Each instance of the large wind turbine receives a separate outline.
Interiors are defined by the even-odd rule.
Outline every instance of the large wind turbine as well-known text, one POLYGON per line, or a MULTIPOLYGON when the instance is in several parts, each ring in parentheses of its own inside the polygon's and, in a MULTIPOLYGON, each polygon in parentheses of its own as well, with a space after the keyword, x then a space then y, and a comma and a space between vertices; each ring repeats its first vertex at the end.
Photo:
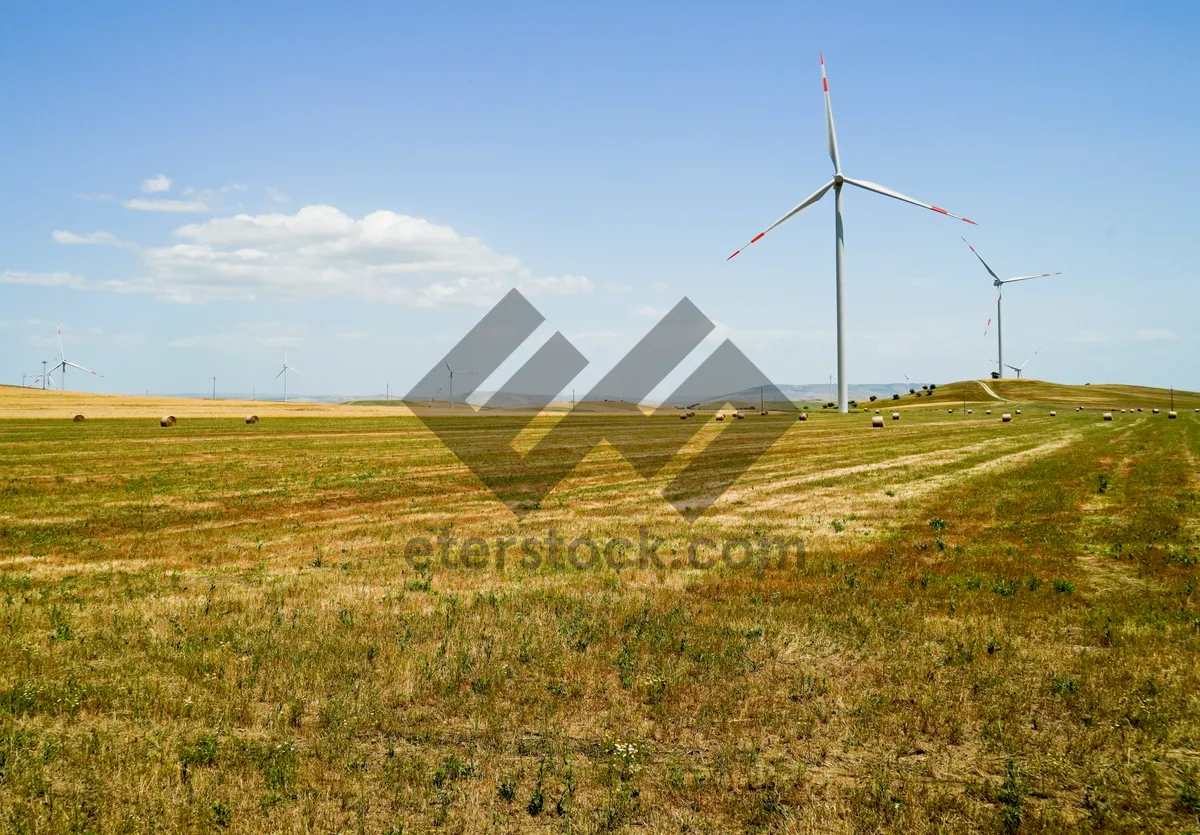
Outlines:
POLYGON ((281 376, 283 376, 284 386, 284 402, 287 403, 287 372, 291 371, 295 373, 301 373, 301 372, 288 364, 287 355, 286 350, 284 353, 284 363, 282 369, 276 376, 276 381, 281 376))
MULTIPOLYGON (((742 249, 758 241, 771 231, 801 211, 817 202, 832 188, 835 193, 836 249, 837 358, 839 411, 845 414, 848 410, 848 382, 845 365, 845 340, 844 255, 842 201, 842 188, 845 183, 946 215, 973 224, 971 220, 951 213, 936 206, 924 203, 872 182, 845 177, 841 170, 824 61, 821 54, 820 59, 824 92, 828 147, 834 170, 833 179, 796 206, 765 230, 756 235, 742 249)), ((728 260, 741 253, 739 248, 728 260)))
MULTIPOLYGON (((49 375, 61 368, 62 372, 60 388, 64 392, 66 389, 66 371, 67 367, 73 367, 79 370, 98 376, 102 377, 105 376, 82 366, 66 360, 61 331, 60 323, 57 327, 58 340, 60 345, 60 350, 57 364, 51 367, 47 373, 49 375)), ((52 382, 52 377, 48 377, 52 382)))
MULTIPOLYGON (((992 277, 994 285, 997 289, 996 298, 996 323, 997 327, 999 376, 1003 378, 1003 368, 1007 365, 1003 362, 1001 309, 1002 289, 1005 284, 1021 281, 1062 274, 1061 272, 1047 273, 1028 275, 1005 279, 1001 279, 967 240, 963 237, 964 241, 992 277)), ((985 328, 990 327, 991 320, 990 317, 985 328)), ((1008 368, 1015 368, 1009 364, 1008 368)))
POLYGON ((1019 366, 1014 366, 1010 364, 1006 364, 1007 367, 1017 372, 1017 378, 1021 380, 1023 370, 1034 357, 1040 352, 1041 348, 1040 348, 1032 354, 1026 361, 1019 366))
POLYGON ((472 375, 476 373, 472 371, 460 371, 452 370, 449 365, 447 360, 443 360, 448 372, 449 378, 449 406, 452 411, 455 405, 453 389, 453 380, 455 375, 472 375))

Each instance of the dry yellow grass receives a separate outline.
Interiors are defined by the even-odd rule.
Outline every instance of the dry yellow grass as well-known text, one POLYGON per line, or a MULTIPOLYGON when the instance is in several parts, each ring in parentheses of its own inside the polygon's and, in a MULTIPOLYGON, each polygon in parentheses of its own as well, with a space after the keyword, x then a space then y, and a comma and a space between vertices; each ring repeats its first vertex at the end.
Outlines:
MULTIPOLYGON (((279 417, 251 427, 236 419, 193 417, 168 432, 145 420, 0 420, 0 782, 0 828, 6 831, 723 832, 923 832, 1188 831, 1200 810, 1200 607, 1196 599, 1200 487, 1198 415, 1127 415, 1114 422, 1026 400, 1015 420, 918 408, 874 431, 867 416, 820 413, 794 426, 692 527, 660 495, 684 459, 646 481, 608 444, 595 448, 558 488, 518 521, 412 417, 279 417), (499 540, 551 535, 563 541, 631 539, 628 564, 572 567, 567 553, 526 566, 515 549, 497 566, 499 540), (805 557, 782 568, 759 558, 734 568, 706 546, 694 561, 688 547, 700 540, 767 540, 802 537, 805 557), (423 567, 405 548, 414 538, 454 537, 454 549, 423 567), (637 559, 641 528, 660 544, 661 565, 637 559), (486 567, 463 565, 472 536, 490 546, 486 567)), ((679 420, 596 417, 644 440, 676 430, 679 420)), ((721 431, 753 431, 775 417, 706 425, 680 459, 697 453, 721 431)), ((501 416, 462 423, 483 441, 517 420, 501 416)), ((531 443, 554 421, 543 417, 528 432, 531 443)))

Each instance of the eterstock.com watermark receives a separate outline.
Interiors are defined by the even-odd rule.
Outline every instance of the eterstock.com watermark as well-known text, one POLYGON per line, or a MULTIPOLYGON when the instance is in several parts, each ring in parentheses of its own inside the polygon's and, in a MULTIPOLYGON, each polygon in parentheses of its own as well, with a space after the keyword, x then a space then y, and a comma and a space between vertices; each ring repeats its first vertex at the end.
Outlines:
POLYGON ((720 538, 691 535, 680 542, 652 536, 647 526, 640 526, 635 537, 560 537, 554 527, 544 536, 485 537, 454 533, 448 528, 434 535, 413 537, 406 542, 401 553, 413 569, 421 571, 440 569, 489 569, 522 568, 528 570, 547 568, 594 570, 605 566, 617 570, 635 568, 655 570, 686 569, 712 569, 721 566, 732 569, 763 568, 779 569, 804 568, 805 544, 798 536, 768 536, 720 538))

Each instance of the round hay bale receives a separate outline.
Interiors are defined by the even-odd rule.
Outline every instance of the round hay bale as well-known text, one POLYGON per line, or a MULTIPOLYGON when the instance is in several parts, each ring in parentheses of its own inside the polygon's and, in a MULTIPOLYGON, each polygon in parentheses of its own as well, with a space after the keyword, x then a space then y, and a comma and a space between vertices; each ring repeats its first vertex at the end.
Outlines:
POLYGON ((1126 413, 1126 411, 1127 410, 1123 409, 1122 408, 1121 413, 1126 413))
POLYGON ((1171 419, 1176 419, 1177 415, 1176 411, 1172 410, 1171 409, 1168 413, 1168 418, 1171 419))
POLYGON ((801 412, 798 417, 798 421, 808 421, 808 412, 801 412))
POLYGON ((987 414, 985 415, 990 415, 992 414, 992 410, 991 409, 987 409, 985 413, 987 414))
POLYGON ((881 413, 879 409, 876 409, 874 413, 877 415, 881 413))
POLYGON ((249 415, 245 420, 245 424, 255 424, 259 423, 259 417, 256 415, 249 415))
POLYGON ((1113 421, 1113 416, 1111 412, 1105 412, 1102 417, 1104 421, 1113 421))
POLYGON ((171 427, 175 426, 177 421, 174 416, 169 415, 160 418, 160 427, 171 427))
POLYGON ((1021 410, 1019 409, 1015 409, 1015 414, 1019 415, 1021 414, 1021 410))
POLYGON ((873 416, 872 419, 872 424, 871 424, 873 428, 883 428, 884 422, 882 416, 873 416))
POLYGON ((1056 417, 1057 412, 1053 410, 1050 412, 1050 416, 1052 417, 1056 417))
POLYGON ((896 411, 893 411, 891 415, 891 419, 894 420, 900 420, 900 413, 896 411))
POLYGON ((953 414, 954 412, 954 410, 952 409, 948 409, 947 412, 949 414, 953 414))
POLYGON ((740 411, 738 411, 734 413, 734 417, 739 420, 744 419, 744 414, 740 411))
POLYGON ((1143 408, 1142 407, 1138 407, 1137 410, 1138 412, 1142 412, 1143 410, 1143 408))
POLYGON ((1160 410, 1159 408, 1153 408, 1152 411, 1153 414, 1159 414, 1160 410))
POLYGON ((972 409, 968 409, 967 412, 968 415, 973 414, 973 410, 972 409))
POLYGON ((725 421, 725 414, 722 412, 717 412, 714 418, 718 421, 725 421))
POLYGON ((73 422, 82 422, 85 420, 85 416, 81 414, 76 414, 73 418, 73 422))
POLYGON ((682 420, 686 420, 689 416, 685 413, 681 413, 680 415, 680 419, 682 420))
POLYGON ((1001 417, 1002 422, 1011 422, 1012 418, 1011 414, 1007 413, 1003 413, 1001 417))
POLYGON ((761 417, 762 416, 768 416, 768 411, 766 410, 764 410, 760 412, 761 417))

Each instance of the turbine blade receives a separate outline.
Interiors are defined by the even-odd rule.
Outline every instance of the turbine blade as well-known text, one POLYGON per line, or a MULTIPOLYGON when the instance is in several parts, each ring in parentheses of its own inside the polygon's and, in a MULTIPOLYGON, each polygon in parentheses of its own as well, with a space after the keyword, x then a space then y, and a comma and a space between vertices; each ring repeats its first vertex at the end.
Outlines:
POLYGON ((289 366, 288 369, 289 370, 295 373, 299 373, 303 374, 297 368, 289 366))
POLYGON ((61 323, 56 323, 57 332, 58 338, 60 345, 60 357, 65 358, 65 352, 63 348, 63 342, 61 332, 61 323))
POLYGON ((1005 284, 1013 282, 1026 280, 1057 275, 1062 275, 1061 271, 1057 272, 1023 276, 1007 279, 1002 279, 1001 283, 1005 284))
POLYGON ((983 265, 987 271, 996 281, 1000 281, 998 276, 982 257, 966 239, 962 237, 963 240, 983 265))
POLYGON ((974 225, 978 225, 972 220, 949 212, 939 207, 921 202, 893 190, 872 182, 844 178, 844 181, 861 188, 887 196, 961 220, 974 225))
POLYGON ((286 370, 288 370, 286 366, 276 375, 277 376, 273 379, 279 379, 279 377, 283 375, 286 370))
POLYGON ((835 183, 831 180, 779 219, 765 230, 754 237, 745 245, 726 259, 730 260, 751 244, 756 243, 768 233, 804 209, 819 201, 829 189, 833 187, 835 183))
POLYGON ((819 53, 820 58, 827 128, 828 149, 835 173, 841 173, 840 162, 830 98, 829 89, 823 57, 823 53, 819 53))
POLYGON ((65 362, 64 360, 64 365, 76 368, 80 370, 85 371, 94 375, 103 377, 103 375, 79 365, 72 362, 65 362))
MULTIPOLYGON (((986 337, 991 324, 993 320, 990 316, 985 327, 984 336, 986 337)), ((996 299, 994 304, 998 306, 1000 299, 1000 287, 1001 286, 997 285, 997 290, 996 299)))

